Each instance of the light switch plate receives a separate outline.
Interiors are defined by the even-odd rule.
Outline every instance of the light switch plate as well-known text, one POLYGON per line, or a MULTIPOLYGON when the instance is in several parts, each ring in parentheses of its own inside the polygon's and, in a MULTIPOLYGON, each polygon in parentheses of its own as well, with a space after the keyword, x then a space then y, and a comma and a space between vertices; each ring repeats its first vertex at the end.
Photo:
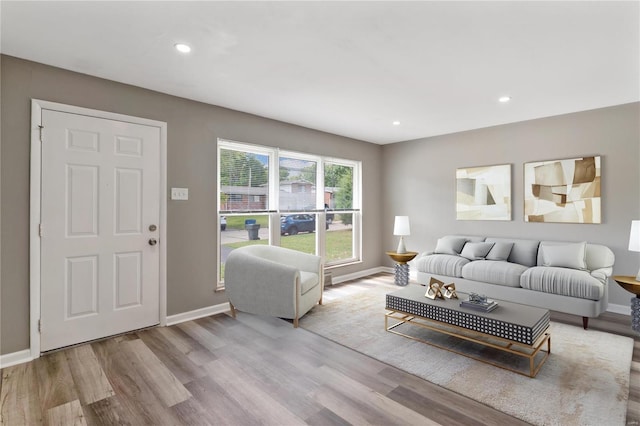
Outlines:
POLYGON ((171 188, 171 200, 188 200, 188 188, 171 188))

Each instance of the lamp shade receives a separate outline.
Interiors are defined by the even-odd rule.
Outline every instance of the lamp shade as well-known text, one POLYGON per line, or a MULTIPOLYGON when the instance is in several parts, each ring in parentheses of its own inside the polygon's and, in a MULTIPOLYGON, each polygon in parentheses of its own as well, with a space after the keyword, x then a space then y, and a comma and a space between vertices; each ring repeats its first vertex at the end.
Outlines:
POLYGON ((633 220, 631 226, 629 241, 629 245, 628 249, 631 251, 640 252, 640 220, 633 220))
POLYGON ((410 235, 410 231, 409 216, 395 216, 394 229, 394 235, 404 236, 406 235, 410 235))

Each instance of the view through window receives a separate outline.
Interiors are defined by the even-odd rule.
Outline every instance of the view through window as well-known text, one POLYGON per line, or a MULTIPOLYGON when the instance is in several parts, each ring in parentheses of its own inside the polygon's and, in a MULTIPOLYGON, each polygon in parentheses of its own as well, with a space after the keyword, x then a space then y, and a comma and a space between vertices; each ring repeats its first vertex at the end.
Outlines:
POLYGON ((323 157, 291 152, 282 152, 274 148, 218 140, 218 182, 219 204, 218 211, 220 268, 219 287, 223 287, 225 259, 231 251, 242 246, 257 244, 271 244, 322 256, 327 267, 360 260, 360 183, 359 179, 360 163, 355 161, 323 157))

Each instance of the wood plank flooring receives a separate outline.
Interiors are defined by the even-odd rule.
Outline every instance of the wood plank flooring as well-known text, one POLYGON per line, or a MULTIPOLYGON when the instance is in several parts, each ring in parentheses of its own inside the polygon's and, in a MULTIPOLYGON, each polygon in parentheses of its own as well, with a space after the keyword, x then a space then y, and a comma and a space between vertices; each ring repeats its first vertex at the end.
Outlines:
MULTIPOLYGON (((154 328, 50 353, 34 361, 1 370, 0 393, 0 424, 5 425, 206 425, 344 425, 349 424, 410 425, 520 425, 524 422, 301 329, 293 329, 291 322, 239 313, 237 321, 226 315, 212 316, 170 327, 154 328)), ((608 313, 590 321, 590 328, 635 338, 627 425, 640 425, 640 337, 630 330, 630 317, 608 313)), ((393 275, 379 274, 326 289, 325 301, 377 285, 392 285, 393 275)), ((553 312, 551 320, 581 326, 581 318, 553 312)))

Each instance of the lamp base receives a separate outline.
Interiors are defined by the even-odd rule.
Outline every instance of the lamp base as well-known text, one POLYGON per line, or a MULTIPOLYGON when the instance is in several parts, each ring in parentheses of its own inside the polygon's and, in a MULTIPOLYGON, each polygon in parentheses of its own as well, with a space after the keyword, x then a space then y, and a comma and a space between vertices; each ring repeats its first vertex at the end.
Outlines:
MULTIPOLYGON (((397 248, 396 253, 403 254, 407 253, 407 251, 404 243, 403 236, 400 236, 400 240, 397 248)), ((639 273, 640 275, 640 272, 639 273)))

